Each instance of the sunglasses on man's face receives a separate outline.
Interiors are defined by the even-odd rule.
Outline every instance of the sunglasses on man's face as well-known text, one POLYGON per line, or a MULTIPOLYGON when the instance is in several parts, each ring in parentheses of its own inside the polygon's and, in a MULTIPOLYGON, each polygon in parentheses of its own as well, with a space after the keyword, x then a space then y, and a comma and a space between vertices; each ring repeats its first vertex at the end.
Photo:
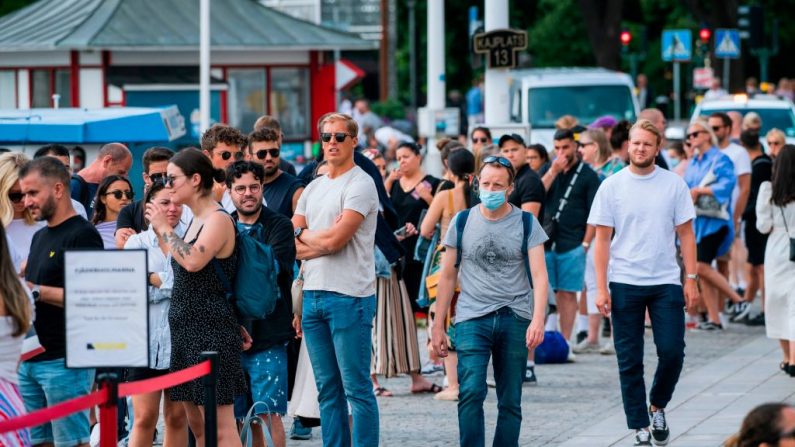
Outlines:
POLYGON ((148 175, 149 178, 152 183, 164 183, 166 178, 166 173, 162 172, 160 173, 153 173, 148 175))
POLYGON ((479 143, 484 144, 488 143, 488 139, 486 138, 474 138, 472 139, 473 143, 479 143))
POLYGON ((18 203, 21 202, 24 197, 24 194, 20 192, 9 192, 8 195, 9 200, 14 203, 18 203))
POLYGON ((711 126, 712 130, 715 132, 717 132, 725 126, 711 126))
POLYGON ((224 151, 220 153, 222 159, 224 160, 228 160, 234 156, 234 157, 237 161, 242 159, 244 154, 240 151, 236 152, 224 151))
POLYGON ((273 149, 266 149, 258 150, 255 154, 255 155, 258 159, 263 160, 265 159, 267 155, 270 155, 274 159, 279 157, 280 155, 280 149, 276 148, 271 148, 273 149))
POLYGON ((338 132, 336 133, 321 133, 321 140, 326 143, 331 141, 332 135, 336 142, 340 143, 344 142, 347 137, 352 135, 342 132, 338 132))
POLYGON ((110 191, 105 193, 105 195, 113 195, 113 197, 117 200, 121 200, 123 196, 124 198, 125 196, 128 200, 132 200, 135 194, 130 190, 113 190, 115 191, 110 191))

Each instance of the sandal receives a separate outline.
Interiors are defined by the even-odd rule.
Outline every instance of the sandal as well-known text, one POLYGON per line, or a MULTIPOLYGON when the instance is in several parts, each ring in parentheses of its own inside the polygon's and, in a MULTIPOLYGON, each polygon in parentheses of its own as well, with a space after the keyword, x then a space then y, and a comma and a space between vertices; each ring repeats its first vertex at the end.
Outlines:
POLYGON ((432 393, 435 394, 442 391, 444 389, 438 385, 432 382, 430 388, 428 388, 417 390, 412 390, 411 393, 414 394, 432 393))
POLYGON ((387 389, 383 387, 375 387, 373 390, 375 396, 386 397, 393 397, 393 393, 387 389))

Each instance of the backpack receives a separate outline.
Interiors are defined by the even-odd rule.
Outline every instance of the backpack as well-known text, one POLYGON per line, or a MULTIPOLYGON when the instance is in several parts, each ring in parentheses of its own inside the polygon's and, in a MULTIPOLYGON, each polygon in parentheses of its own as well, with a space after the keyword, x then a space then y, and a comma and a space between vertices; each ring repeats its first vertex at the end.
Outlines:
POLYGON ((538 364, 561 364, 567 362, 569 351, 569 345, 561 333, 557 331, 548 331, 545 331, 543 342, 535 348, 535 362, 538 364))
POLYGON ((271 246, 263 242, 262 232, 264 228, 258 223, 248 228, 238 222, 235 227, 237 252, 237 269, 234 279, 234 285, 230 284, 230 280, 221 268, 220 263, 214 258, 212 262, 218 277, 221 281, 229 301, 233 303, 239 316, 245 319, 264 319, 272 313, 281 295, 277 280, 279 272, 279 266, 271 246))
MULTIPOLYGON (((533 284, 529 261, 528 248, 528 239, 532 230, 532 214, 522 210, 523 236, 521 248, 525 266, 526 273, 532 289, 533 284)), ((457 250, 455 268, 458 270, 462 259, 462 240, 464 229, 468 219, 471 209, 467 209, 460 212, 456 221, 456 234, 457 232, 456 247, 457 250)))
MULTIPOLYGON (((78 201, 85 207, 87 212, 89 212, 92 198, 89 195, 88 183, 82 177, 77 174, 73 174, 70 179, 78 182, 80 186, 78 201)), ((91 217, 89 214, 89 218, 91 217)))

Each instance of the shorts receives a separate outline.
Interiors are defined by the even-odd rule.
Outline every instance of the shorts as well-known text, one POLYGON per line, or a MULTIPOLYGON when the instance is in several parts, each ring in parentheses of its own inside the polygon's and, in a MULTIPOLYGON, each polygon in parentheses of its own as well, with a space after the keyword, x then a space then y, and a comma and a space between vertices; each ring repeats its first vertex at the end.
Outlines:
POLYGON ((571 250, 563 253, 558 253, 554 251, 546 251, 545 254, 546 265, 549 277, 549 282, 552 289, 557 292, 561 291, 566 292, 579 292, 583 290, 584 286, 584 281, 586 261, 586 254, 583 246, 579 246, 571 250))
MULTIPOLYGON (((66 369, 64 358, 46 361, 30 362, 22 362, 18 371, 20 391, 28 413, 52 406, 58 403, 84 396, 90 393, 94 380, 95 369, 66 369)), ((89 442, 89 414, 87 409, 56 420, 31 428, 31 440, 33 445, 45 443, 54 443, 56 447, 70 447, 89 442)))
POLYGON ((265 414, 269 413, 284 416, 287 411, 288 376, 287 365, 287 351, 286 342, 258 352, 248 353, 244 352, 241 357, 243 368, 249 382, 249 394, 245 396, 239 396, 235 401, 235 417, 241 419, 246 416, 251 406, 257 402, 261 402, 267 405, 258 404, 255 410, 255 414, 265 414))
POLYGON ((724 226, 714 233, 702 237, 700 242, 697 245, 697 261, 702 263, 711 264, 716 258, 719 250, 724 242, 724 240, 728 231, 728 226, 724 226))
POLYGON ((756 218, 746 220, 744 231, 745 241, 748 252, 747 262, 753 266, 759 266, 764 264, 765 251, 768 235, 760 233, 756 227, 756 218))
POLYGON ((147 368, 128 368, 126 374, 126 381, 128 382, 144 380, 163 376, 169 374, 169 369, 162 369, 162 370, 147 368))

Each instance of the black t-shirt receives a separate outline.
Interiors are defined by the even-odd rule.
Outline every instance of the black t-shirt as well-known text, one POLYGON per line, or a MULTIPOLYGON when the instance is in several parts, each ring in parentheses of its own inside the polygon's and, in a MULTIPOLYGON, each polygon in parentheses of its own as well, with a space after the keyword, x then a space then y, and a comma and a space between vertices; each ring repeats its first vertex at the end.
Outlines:
POLYGON ((144 231, 144 208, 143 199, 126 205, 121 211, 118 216, 117 221, 116 231, 125 228, 132 228, 137 233, 144 231))
POLYGON ((280 159, 279 168, 283 171, 293 176, 297 176, 296 169, 294 165, 288 161, 284 159, 280 159))
POLYGON ((545 191, 540 176, 527 165, 525 165, 517 172, 514 184, 514 189, 507 200, 516 207, 521 209, 522 204, 532 202, 543 204, 545 196, 545 191))
MULTIPOLYGON (((398 227, 402 227, 407 223, 411 223, 417 228, 420 216, 424 210, 429 208, 429 204, 416 193, 414 188, 407 192, 402 189, 399 181, 395 181, 392 185, 390 192, 390 197, 398 216, 398 227)), ((409 258, 413 258, 414 249, 418 236, 413 236, 402 241, 403 246, 409 254, 409 258)), ((430 175, 426 175, 421 182, 427 182, 430 186, 431 192, 435 194, 441 180, 430 175)))
POLYGON ((99 188, 99 184, 86 182, 81 176, 74 174, 70 181, 70 191, 71 198, 81 203, 85 208, 88 219, 91 219, 95 207, 93 207, 96 194, 99 188))
MULTIPOLYGON (((271 348, 277 344, 286 342, 294 337, 295 333, 292 327, 292 306, 291 289, 293 278, 293 266, 295 262, 296 251, 292 223, 288 218, 263 206, 257 222, 263 227, 263 242, 271 246, 275 257, 279 265, 278 285, 282 296, 278 301, 274 310, 266 319, 253 321, 251 334, 253 341, 252 350, 255 352, 271 348)), ((237 220, 237 211, 232 216, 237 220)))
MULTIPOLYGON (((26 272, 26 280, 37 285, 64 288, 64 251, 71 249, 103 249, 103 241, 95 227, 80 216, 74 216, 54 227, 44 227, 33 236, 26 272)), ((34 323, 41 345, 45 348, 45 352, 35 357, 29 361, 41 361, 65 358, 65 319, 64 308, 39 301, 35 306, 36 317, 34 323)))
POLYGON ((263 185, 263 193, 268 207, 272 210, 280 213, 290 218, 293 216, 292 203, 292 199, 295 191, 304 186, 301 180, 296 177, 283 171, 274 181, 263 185))
POLYGON ((749 196, 747 204, 743 214, 743 219, 749 221, 755 221, 756 217, 756 213, 755 209, 760 186, 763 182, 772 180, 772 158, 765 154, 763 154, 753 159, 752 164, 751 178, 749 196))
MULTIPOLYGON (((598 176, 589 166, 583 165, 581 171, 564 207, 560 217, 554 237, 555 251, 560 253, 572 250, 581 244, 585 235, 587 220, 593 200, 600 184, 598 176)), ((553 218, 558 210, 558 206, 578 167, 579 162, 566 171, 558 174, 547 193, 544 205, 544 219, 553 218)))

